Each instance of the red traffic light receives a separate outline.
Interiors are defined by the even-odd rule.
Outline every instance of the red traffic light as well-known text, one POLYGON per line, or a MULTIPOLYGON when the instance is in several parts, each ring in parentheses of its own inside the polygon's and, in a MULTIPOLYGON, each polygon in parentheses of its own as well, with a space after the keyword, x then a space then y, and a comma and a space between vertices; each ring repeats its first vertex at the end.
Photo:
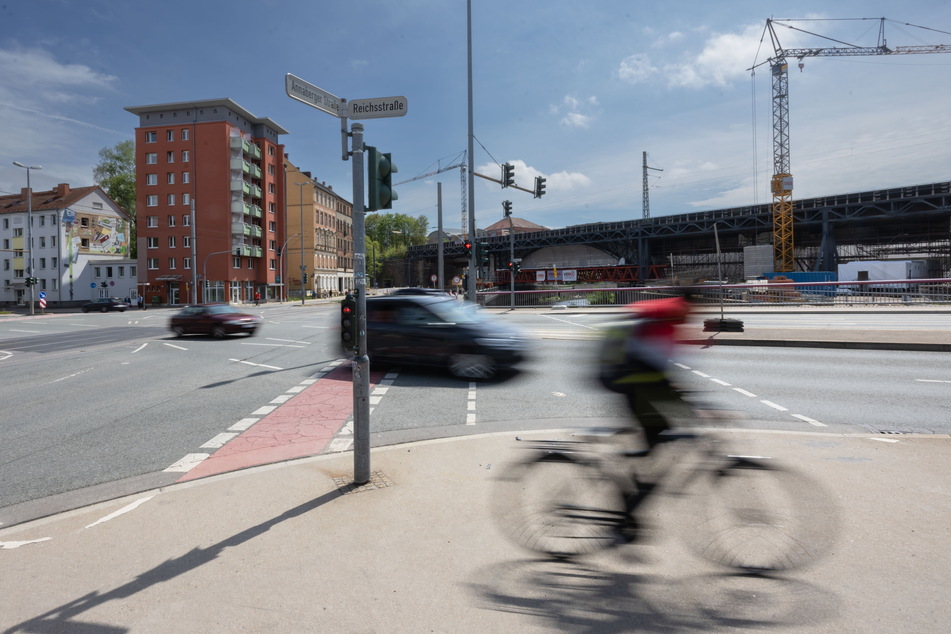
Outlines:
POLYGON ((342 313, 346 315, 352 314, 354 309, 350 306, 346 305, 342 307, 342 313))

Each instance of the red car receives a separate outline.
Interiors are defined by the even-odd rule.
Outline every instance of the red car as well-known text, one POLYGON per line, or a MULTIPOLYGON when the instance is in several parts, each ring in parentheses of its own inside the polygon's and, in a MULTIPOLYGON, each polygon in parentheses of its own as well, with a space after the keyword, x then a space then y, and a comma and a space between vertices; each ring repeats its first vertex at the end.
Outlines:
POLYGON ((189 305, 171 318, 169 325, 171 331, 177 336, 182 336, 186 334, 209 334, 216 338, 221 338, 228 334, 244 333, 249 336, 253 336, 261 321, 259 317, 243 313, 228 304, 189 305))

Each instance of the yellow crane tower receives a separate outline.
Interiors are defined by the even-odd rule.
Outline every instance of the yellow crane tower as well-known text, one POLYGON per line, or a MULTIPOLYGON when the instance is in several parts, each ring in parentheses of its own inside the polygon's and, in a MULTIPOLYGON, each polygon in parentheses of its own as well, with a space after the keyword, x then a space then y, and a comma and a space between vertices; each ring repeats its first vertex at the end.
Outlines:
MULTIPOLYGON (((795 270, 794 253, 792 200, 793 180, 790 167, 789 146, 788 58, 797 58, 802 69, 802 60, 808 57, 822 57, 951 53, 951 45, 941 44, 887 47, 884 28, 887 18, 859 18, 859 20, 880 20, 876 46, 860 46, 836 40, 792 26, 789 22, 799 22, 803 20, 779 20, 767 19, 765 30, 769 34, 774 50, 774 55, 763 63, 754 65, 751 70, 768 63, 770 67, 772 82, 773 167, 774 171, 771 181, 774 254, 774 271, 779 272, 790 272, 795 270), (779 26, 830 41, 833 46, 809 48, 782 48, 776 30, 779 26)), ((933 31, 948 33, 927 27, 915 27, 933 31)), ((916 26, 906 23, 900 23, 906 26, 916 26)))

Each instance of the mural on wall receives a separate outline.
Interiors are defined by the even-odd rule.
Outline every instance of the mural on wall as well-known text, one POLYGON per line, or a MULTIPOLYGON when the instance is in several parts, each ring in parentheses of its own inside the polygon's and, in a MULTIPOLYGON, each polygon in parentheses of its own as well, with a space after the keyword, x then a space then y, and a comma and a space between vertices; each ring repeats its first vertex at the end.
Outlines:
POLYGON ((128 223, 124 220, 111 216, 80 213, 76 213, 72 210, 66 208, 63 215, 63 223, 66 229, 69 249, 74 263, 80 253, 96 256, 111 255, 128 257, 129 253, 128 223))

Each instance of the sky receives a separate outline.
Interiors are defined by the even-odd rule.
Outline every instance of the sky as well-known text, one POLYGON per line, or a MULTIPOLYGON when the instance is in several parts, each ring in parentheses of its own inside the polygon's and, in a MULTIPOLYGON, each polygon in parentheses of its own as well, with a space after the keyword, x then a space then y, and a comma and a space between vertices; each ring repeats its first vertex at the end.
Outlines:
MULTIPOLYGON (((475 178, 475 222, 481 229, 503 218, 502 201, 511 200, 515 216, 549 228, 643 218, 643 153, 647 152, 651 217, 769 203, 773 166, 772 97, 768 59, 775 53, 765 28, 768 17, 818 35, 779 28, 779 43, 785 48, 831 46, 834 41, 874 47, 883 16, 887 45, 951 44, 951 3, 944 1, 804 0, 794 5, 766 0, 646 2, 641 0, 472 0, 472 71, 475 172, 499 179, 503 161, 516 165, 515 183, 531 190, 536 175, 548 179, 543 198, 475 178)), ((443 227, 461 228, 460 169, 430 173, 457 163, 468 144, 467 6, 465 0, 362 0, 358 3, 318 0, 138 1, 0 0, 0 193, 20 192, 27 174, 11 162, 43 166, 30 174, 34 189, 91 185, 100 150, 133 137, 138 120, 124 107, 229 97, 254 115, 271 119, 290 132, 281 138, 291 161, 352 201, 351 162, 341 159, 340 120, 285 95, 285 74, 292 74, 347 100, 404 96, 408 106, 406 116, 364 120, 365 143, 391 153, 398 168, 396 212, 426 217, 432 230, 437 226, 437 181, 442 183, 443 227)), ((789 61, 789 152, 795 199, 951 180, 951 54, 893 56, 827 57, 789 61)))

